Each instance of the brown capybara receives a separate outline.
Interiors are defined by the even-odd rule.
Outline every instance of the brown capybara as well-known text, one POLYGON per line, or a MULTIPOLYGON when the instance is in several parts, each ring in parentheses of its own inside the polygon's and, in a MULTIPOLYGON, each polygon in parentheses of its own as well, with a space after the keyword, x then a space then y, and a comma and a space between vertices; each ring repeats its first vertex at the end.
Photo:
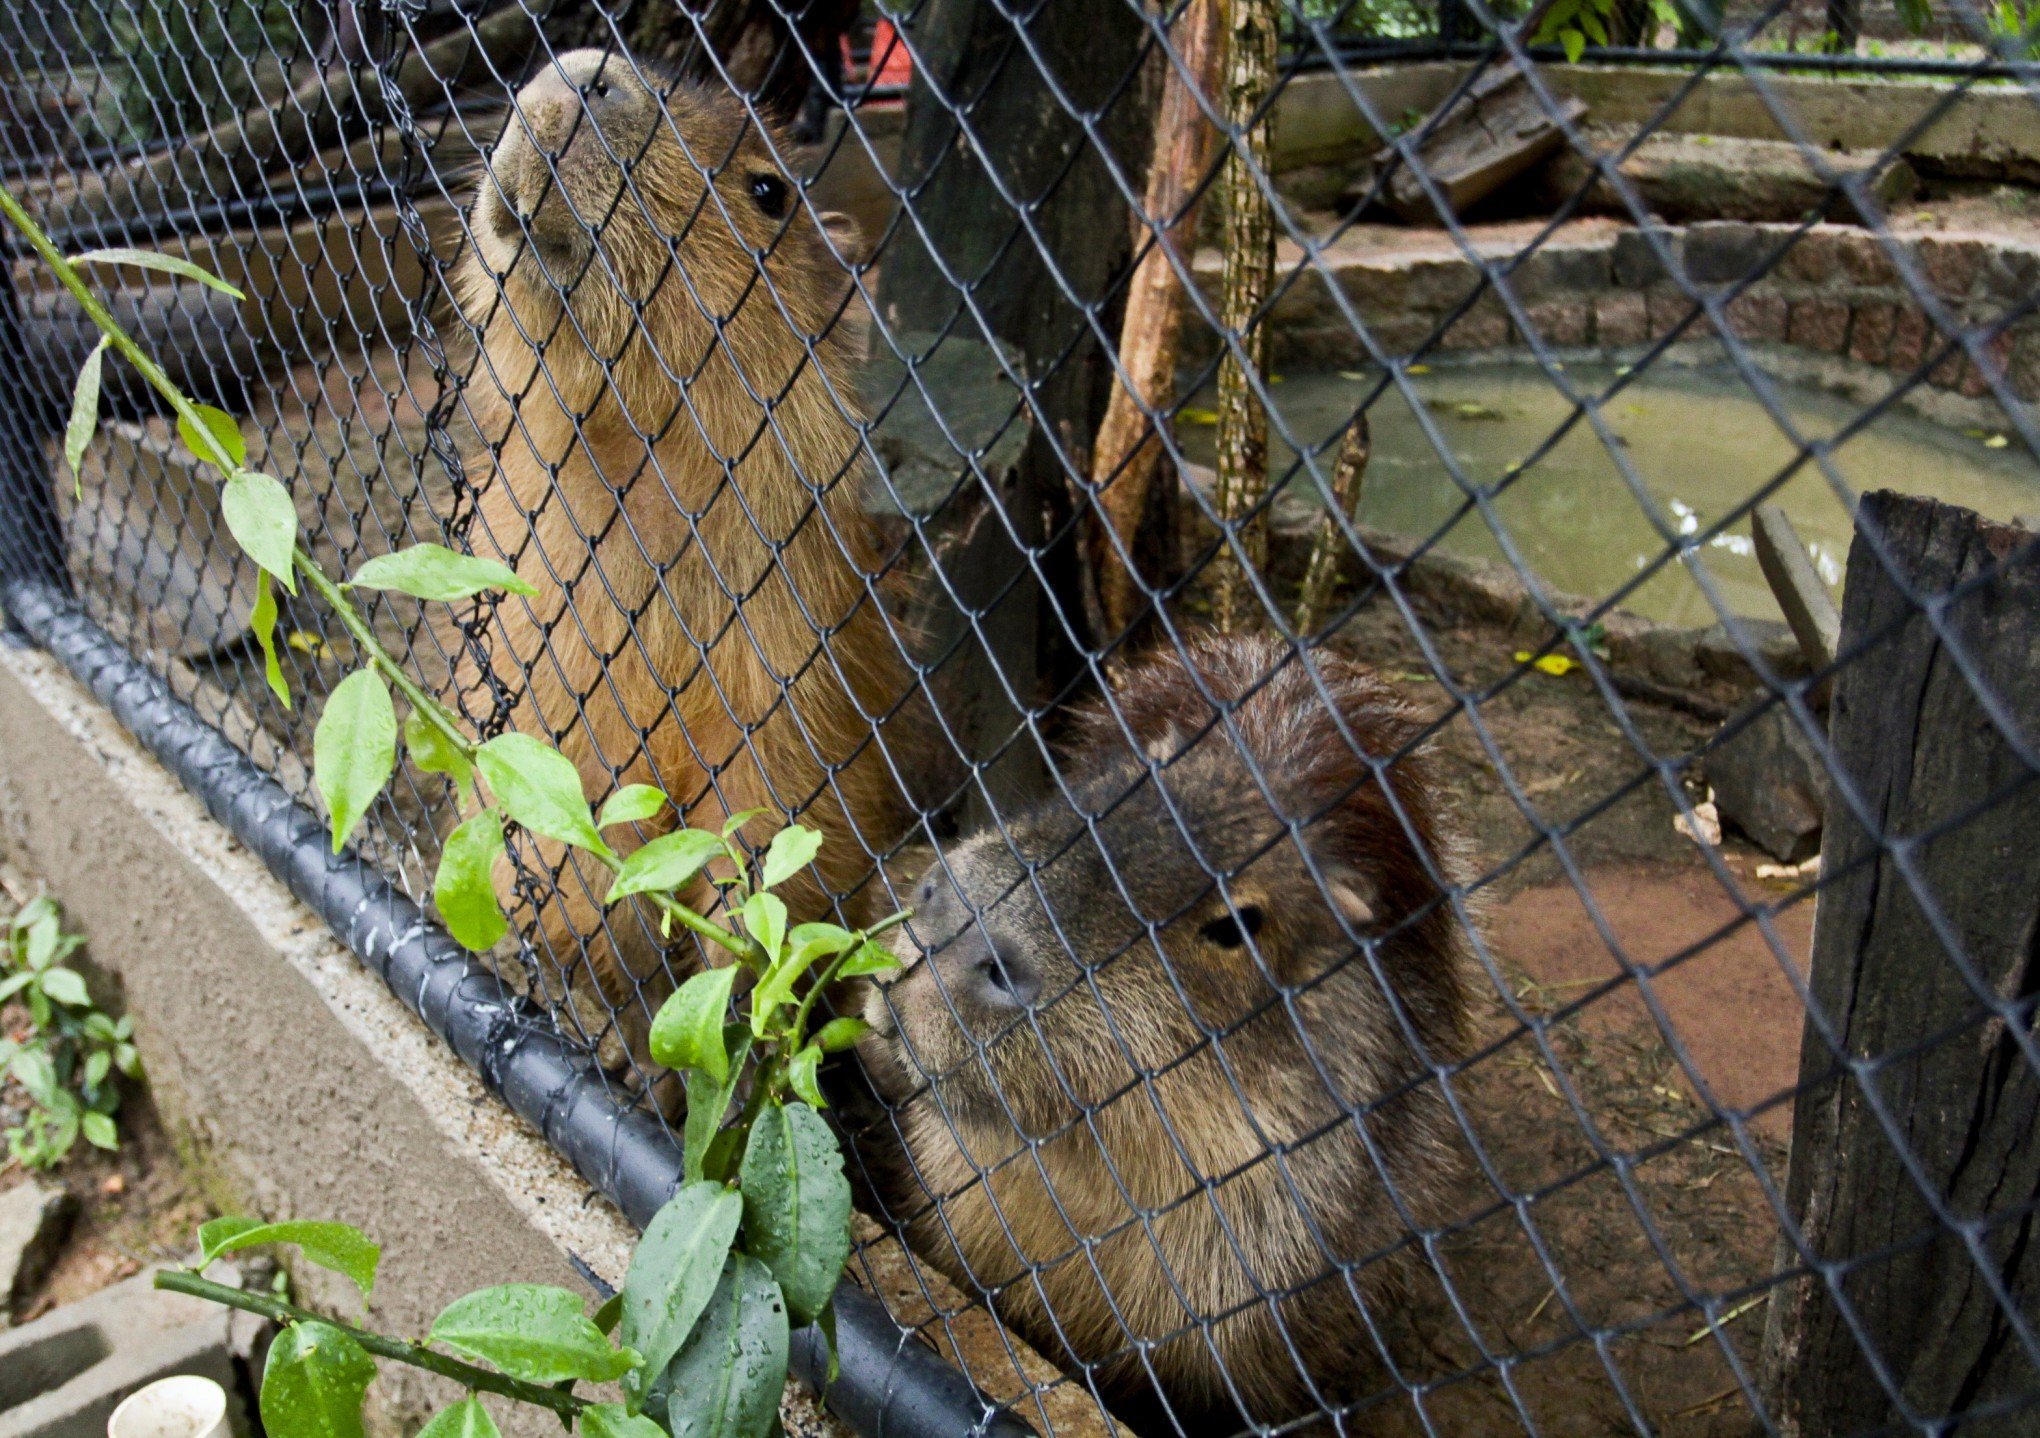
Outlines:
POLYGON ((1451 893, 1465 861, 1411 709, 1367 668, 1319 651, 1315 681, 1291 648, 1274 640, 1209 638, 1135 665, 1110 703, 1088 718, 1062 772, 1068 792, 952 848, 915 889, 916 918, 894 942, 911 967, 868 998, 860 1054, 904 1141, 906 1163, 879 1163, 883 1201, 917 1247, 1055 1360, 1082 1368, 1124 1418, 1157 1431, 1222 1432, 1307 1415, 1370 1373, 1378 1348, 1359 1304, 1393 1304, 1414 1228, 1452 1181, 1452 1121, 1432 1071, 1463 1053, 1469 1026, 1470 945, 1451 893))
MULTIPOLYGON (((663 786, 692 827, 719 828, 727 815, 762 808, 744 833, 761 838, 793 819, 824 832, 817 874, 782 889, 797 915, 819 916, 825 894, 847 894, 900 832, 902 803, 876 730, 906 689, 906 666, 875 589, 876 540, 857 493, 863 473, 851 339, 843 322, 847 226, 811 215, 776 156, 789 153, 730 93, 644 74, 625 57, 581 50, 560 56, 521 90, 482 172, 453 292, 479 348, 466 396, 487 452, 478 470, 473 550, 503 560, 540 591, 536 599, 504 597, 485 608, 452 685, 476 718, 552 742, 575 763, 591 796, 637 781, 663 786)), ((654 916, 628 904, 603 915, 608 872, 548 841, 523 850, 547 874, 518 904, 508 863, 499 882, 515 918, 531 921, 556 961, 573 968, 583 953, 633 1055, 643 1062, 643 1030, 667 988, 654 916)), ((657 825, 607 836, 625 851, 657 825)))

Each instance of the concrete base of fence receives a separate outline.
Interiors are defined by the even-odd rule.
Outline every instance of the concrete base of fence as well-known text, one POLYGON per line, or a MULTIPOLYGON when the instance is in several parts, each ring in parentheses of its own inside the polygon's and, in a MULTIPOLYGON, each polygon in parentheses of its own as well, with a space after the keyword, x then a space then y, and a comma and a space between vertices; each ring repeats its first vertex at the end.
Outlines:
MULTIPOLYGON (((444 1303, 479 1285, 522 1280, 582 1288, 569 1253, 610 1283, 620 1280, 634 1232, 541 1141, 504 1110, 372 975, 53 661, 38 652, 0 647, 0 839, 21 864, 42 876, 90 943, 90 957, 134 1016, 154 1096, 211 1197, 224 1208, 278 1218, 330 1218, 357 1224, 384 1243, 382 1276, 367 1312, 347 1282, 305 1265, 293 1273, 306 1303, 401 1334, 423 1333, 444 1303)), ((412 1431, 435 1406, 460 1397, 454 1384, 393 1364, 369 1393, 376 1432, 412 1431)), ((785 1416, 790 1434, 844 1433, 791 1384, 785 1416)), ((559 1431, 550 1415, 505 1410, 506 1432, 525 1438, 559 1431)))

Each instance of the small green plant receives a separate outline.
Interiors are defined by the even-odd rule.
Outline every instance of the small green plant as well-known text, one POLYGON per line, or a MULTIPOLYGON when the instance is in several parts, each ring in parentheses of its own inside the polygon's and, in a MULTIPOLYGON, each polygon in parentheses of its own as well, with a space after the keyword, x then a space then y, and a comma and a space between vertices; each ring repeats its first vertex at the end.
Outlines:
POLYGON ((138 1078, 141 1068, 129 1017, 116 1020, 94 1005, 82 974, 63 963, 83 943, 79 935, 63 933, 56 903, 43 895, 22 908, 9 922, 4 978, 0 978, 0 1001, 15 1000, 25 1007, 30 1027, 24 1036, 0 1038, 0 1064, 31 1101, 27 1117, 4 1133, 10 1158, 26 1167, 48 1169, 63 1160, 80 1137, 107 1151, 118 1148, 117 1113, 122 1099, 114 1074, 138 1078))
MULTIPOLYGON (((825 1055, 851 1046, 866 1028, 854 1017, 815 1023, 817 1000, 836 980, 895 969, 899 961, 874 939, 908 914, 857 932, 832 923, 794 923, 774 888, 812 864, 823 838, 803 825, 785 827, 755 856, 736 837, 763 810, 732 815, 718 832, 678 827, 624 854, 603 833, 665 819, 673 801, 653 785, 629 784, 592 808, 573 762, 535 737, 511 732, 481 743, 382 646, 353 593, 381 589, 444 603, 495 589, 536 593, 503 564, 426 543, 369 559, 344 583, 329 576, 299 542, 296 505, 281 479, 253 469, 236 419, 188 399, 113 318, 82 277, 80 265, 114 264, 162 270, 242 297, 231 285, 185 261, 128 248, 64 257, 3 185, 0 207, 104 335, 78 374, 63 453, 75 479, 97 425, 101 367, 109 349, 126 358, 174 410, 182 444, 222 476, 220 509, 231 535, 259 568, 251 624, 277 702, 293 703, 277 654, 274 585, 305 586, 332 610, 367 661, 332 688, 313 731, 313 775, 338 853, 394 775, 399 739, 416 767, 452 782, 467 815, 446 839, 433 889, 447 929, 471 950, 488 950, 508 931, 491 876, 508 824, 576 848, 613 872, 606 903, 636 899, 702 940, 711 965, 685 982, 653 1018, 650 1055, 682 1076, 686 1098, 682 1187, 646 1228, 618 1300, 591 1319, 571 1291, 516 1284, 481 1290, 451 1304, 422 1344, 392 1339, 186 1273, 164 1272, 157 1284, 271 1315, 288 1326, 271 1351, 260 1400, 266 1427, 281 1438, 360 1438, 361 1398, 384 1358, 456 1377, 470 1388, 549 1408, 595 1438, 655 1438, 664 1433, 763 1438, 775 1421, 792 1325, 817 1324, 833 1345, 832 1295, 850 1250, 850 1191, 817 1076, 825 1055), (623 1380, 623 1404, 592 1404, 572 1394, 573 1384, 623 1380), (679 894, 707 878, 721 920, 690 907, 679 894), (407 706, 400 725, 392 688, 407 706)), ((379 1251, 365 1235, 338 1223, 265 1224, 237 1217, 201 1229, 201 1261, 262 1242, 294 1242, 307 1259, 349 1275, 368 1293, 379 1251)), ((432 1420, 428 1438, 490 1438, 496 1426, 473 1396, 432 1420)))
MULTIPOLYGON (((1537 27, 1531 35, 1531 43, 1537 45, 1560 44, 1569 63, 1579 63, 1588 43, 1604 47, 1611 43, 1610 31, 1620 0, 1551 0, 1541 13, 1537 27)), ((1650 15, 1661 26, 1681 27, 1686 22, 1674 0, 1649 0, 1650 15)))

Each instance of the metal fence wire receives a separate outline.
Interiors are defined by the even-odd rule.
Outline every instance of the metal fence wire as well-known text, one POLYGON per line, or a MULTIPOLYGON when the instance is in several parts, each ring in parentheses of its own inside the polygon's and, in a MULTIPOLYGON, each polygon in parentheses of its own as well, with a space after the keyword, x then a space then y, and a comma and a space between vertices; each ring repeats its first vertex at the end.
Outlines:
MULTIPOLYGON (((449 607, 362 592, 377 635, 483 733, 535 733, 573 757, 592 796, 654 782, 700 827, 755 808, 826 834, 796 916, 862 922, 911 904, 903 978, 830 1000, 874 1029, 826 1075, 864 1209, 854 1277, 975 1384, 978 1417, 1053 1432, 2031 1434, 2040 1423, 2036 978, 2040 973, 2040 568, 2030 530, 2040 509, 2040 11, 2006 2, 1143 0, 15 0, 0 16, 0 170, 64 248, 164 248, 236 281, 244 302, 164 276, 102 270, 111 307, 191 394, 234 411, 331 571, 425 540, 504 559, 538 591, 449 607)), ((19 246, 0 303, 9 429, 0 596, 18 629, 105 634, 307 810, 312 722, 359 646, 316 602, 284 596, 286 709, 249 637, 254 574, 148 390, 118 362, 75 490, 57 439, 90 329, 19 246)), ((702 958, 550 845, 512 834, 514 934, 481 962, 636 1125, 670 1143, 678 1105, 645 1053, 649 1015, 702 958)), ((444 778, 406 766, 357 839, 359 854, 420 905, 461 796, 444 778)))

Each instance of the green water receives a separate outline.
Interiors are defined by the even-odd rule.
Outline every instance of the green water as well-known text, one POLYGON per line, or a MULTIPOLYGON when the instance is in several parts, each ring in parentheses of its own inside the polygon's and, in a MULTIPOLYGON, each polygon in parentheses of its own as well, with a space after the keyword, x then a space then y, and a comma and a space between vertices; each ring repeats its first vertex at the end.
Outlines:
MULTIPOLYGON (((1698 535, 1786 468, 1798 448, 1732 371, 1661 366, 1637 377, 1601 409, 1631 472, 1675 535, 1698 535)), ((1600 438, 1583 422, 1495 493, 1491 510, 1521 560, 1552 589, 1583 596, 1606 597, 1663 557, 1669 547, 1600 438)), ((1852 496, 1883 487, 1927 494, 2001 520, 2040 514, 2040 466, 2017 442, 1992 449, 1990 431, 1956 432, 1904 413, 1888 413, 1833 449, 1833 468, 1852 496)), ((1571 410, 1564 397, 1534 365, 1482 362, 1436 366, 1411 381, 1470 483, 1492 487, 1529 460, 1571 410)), ((1504 560, 1505 549, 1487 519, 1475 510, 1453 520, 1465 499, 1406 399, 1392 387, 1369 410, 1373 447, 1357 518, 1367 527, 1426 537, 1450 523, 1441 547, 1462 554, 1504 560)), ((1668 563, 1623 598, 1620 606, 1663 622, 1702 626, 1718 618, 1686 564, 1700 566, 1735 613, 1774 618, 1779 614, 1755 560, 1746 517, 1693 550, 1687 564, 1668 563)), ((1831 587, 1841 582, 1851 533, 1848 509, 1827 476, 1808 462, 1776 493, 1831 587)), ((1366 376, 1321 373, 1286 375, 1273 392, 1284 421, 1304 444, 1323 444, 1373 384, 1366 376)), ((1830 440, 1860 414, 1859 404, 1805 387, 1774 382, 1774 391, 1806 440, 1830 440)), ((1613 366, 1568 363, 1564 374, 1584 396, 1603 394, 1618 378, 1613 366)), ((1317 490, 1306 475, 1278 501, 1277 522, 1306 517, 1317 490)), ((1209 464, 1215 435, 1208 424, 1180 426, 1189 457, 1209 464)), ((1293 452, 1276 438, 1274 469, 1286 471, 1293 452)), ((1208 392, 1191 403, 1206 413, 1215 401, 1208 392)))

